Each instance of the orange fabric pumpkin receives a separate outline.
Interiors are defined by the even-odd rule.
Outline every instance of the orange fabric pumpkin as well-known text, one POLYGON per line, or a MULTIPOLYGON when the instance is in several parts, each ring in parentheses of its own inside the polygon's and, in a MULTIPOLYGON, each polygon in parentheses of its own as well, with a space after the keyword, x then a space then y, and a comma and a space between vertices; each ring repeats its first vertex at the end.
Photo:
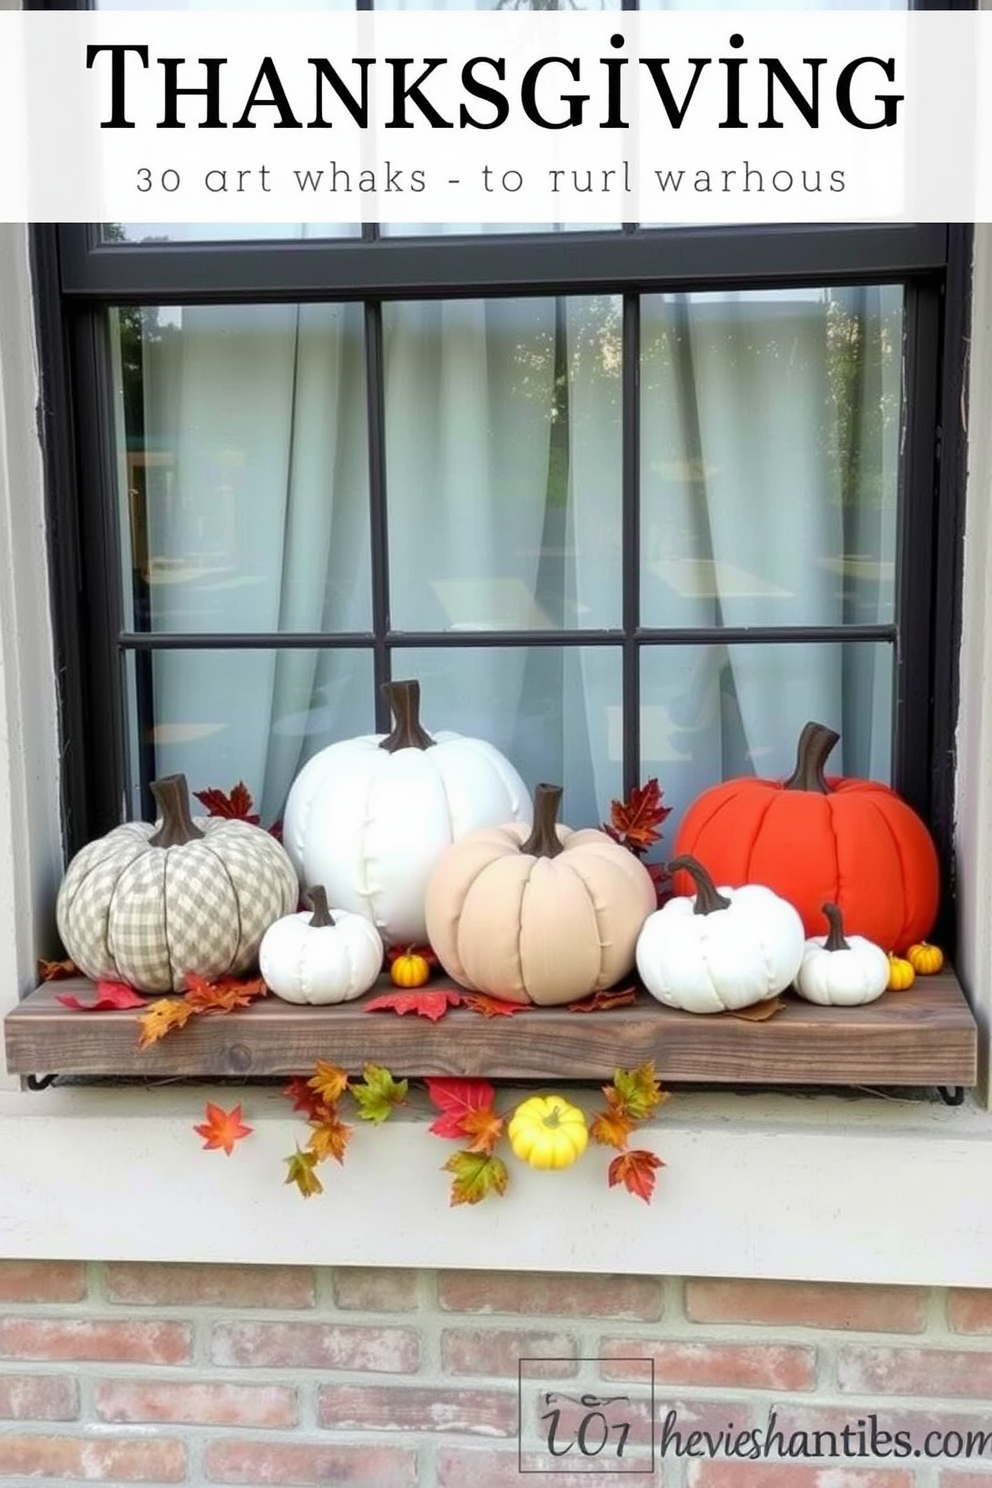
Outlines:
MULTIPOLYGON (((674 855, 692 855, 705 861, 716 882, 733 885, 761 883, 791 902, 802 916, 807 936, 822 935, 829 930, 821 907, 827 900, 840 906, 846 930, 890 950, 925 938, 935 922, 939 899, 939 867, 933 840, 920 817, 890 787, 865 779, 824 777, 823 766, 839 735, 823 724, 807 723, 800 738, 795 771, 784 783, 751 777, 731 780, 705 791, 688 810, 677 833, 674 855)), ((677 894, 691 894, 694 887, 686 875, 677 874, 673 883, 677 894)))
POLYGON ((438 862, 427 889, 426 918, 430 943, 448 974, 461 985, 511 1002, 555 1005, 577 1000, 613 984, 632 970, 638 933, 657 901, 650 874, 630 851, 596 829, 576 831, 554 824, 562 788, 539 784, 534 795, 534 830, 518 823, 472 832, 448 848, 438 862))
POLYGON ((426 984, 430 976, 430 964, 426 957, 411 948, 393 958, 390 969, 390 976, 393 983, 398 986, 408 988, 415 988, 426 984))

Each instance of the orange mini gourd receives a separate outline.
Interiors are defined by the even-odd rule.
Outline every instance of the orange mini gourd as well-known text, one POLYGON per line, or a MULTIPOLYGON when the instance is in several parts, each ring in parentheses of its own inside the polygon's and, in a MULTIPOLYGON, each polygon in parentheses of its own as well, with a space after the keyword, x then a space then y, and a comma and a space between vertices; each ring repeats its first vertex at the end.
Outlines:
POLYGON ((415 988, 426 984, 430 975, 430 965, 426 957, 411 949, 394 957, 390 969, 390 978, 394 985, 407 988, 415 988))
POLYGON ((448 974, 462 986, 512 1002, 559 1006, 612 985, 633 969, 637 937, 647 916, 656 906, 656 893, 649 873, 631 852, 597 829, 575 830, 555 824, 562 788, 542 783, 535 790, 533 829, 517 823, 475 831, 449 847, 438 863, 427 889, 426 918, 430 943, 448 974))
POLYGON ((887 985, 887 989, 891 991, 902 991, 907 990, 914 984, 916 974, 913 966, 909 960, 890 953, 889 958, 889 977, 887 985))
MULTIPOLYGON (((810 721, 801 732, 795 770, 785 782, 749 777, 731 780, 703 792, 685 814, 676 838, 674 855, 700 857, 718 884, 764 884, 794 905, 802 917, 807 936, 823 935, 829 928, 821 907, 826 901, 838 905, 847 931, 888 949, 924 939, 934 925, 939 901, 939 870, 936 849, 925 823, 897 793, 880 782, 824 776, 824 764, 840 735, 828 727, 810 721)), ((691 894, 694 885, 680 873, 673 880, 676 894, 691 894)))
POLYGON ((918 975, 934 975, 942 970, 944 963, 944 954, 939 947, 923 941, 909 946, 906 952, 906 958, 918 975))

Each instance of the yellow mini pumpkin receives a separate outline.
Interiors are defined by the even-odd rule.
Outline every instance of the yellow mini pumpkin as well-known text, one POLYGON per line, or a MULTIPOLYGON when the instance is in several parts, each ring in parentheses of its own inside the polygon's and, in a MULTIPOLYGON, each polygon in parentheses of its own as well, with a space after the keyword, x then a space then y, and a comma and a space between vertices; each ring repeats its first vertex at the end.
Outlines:
POLYGON ((938 973, 944 966, 944 954, 940 948, 924 941, 909 946, 905 956, 917 974, 922 975, 932 975, 938 973))
POLYGON ((588 1141, 588 1129, 584 1112, 559 1095, 530 1096, 517 1107, 507 1127, 507 1133, 514 1156, 538 1169, 561 1169, 572 1165, 585 1151, 588 1141))
POLYGON ((889 977, 887 989, 893 991, 901 991, 906 990, 914 984, 916 974, 912 964, 909 960, 890 953, 889 958, 889 977))
POLYGON ((428 981, 430 974, 430 965, 427 958, 411 949, 394 957, 391 964, 390 975, 392 982, 399 987, 414 988, 424 985, 428 981))
POLYGON ((444 852, 427 887, 426 916, 429 940, 444 969, 461 986, 512 1002, 559 1006, 612 985, 632 971, 638 934, 657 901, 651 875, 632 853, 598 829, 575 830, 555 824, 562 788, 542 783, 535 790, 533 831, 517 823, 471 832, 444 852))

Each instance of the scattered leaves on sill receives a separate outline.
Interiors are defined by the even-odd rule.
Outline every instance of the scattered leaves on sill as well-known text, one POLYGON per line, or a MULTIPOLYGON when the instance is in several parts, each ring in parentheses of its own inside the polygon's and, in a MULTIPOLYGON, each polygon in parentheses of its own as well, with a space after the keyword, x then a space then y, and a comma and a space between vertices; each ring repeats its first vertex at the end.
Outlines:
POLYGON ((572 1012, 585 1013, 599 1011, 606 1011, 633 1004, 638 997, 638 990, 634 985, 620 989, 605 989, 598 991, 579 1001, 568 1004, 568 1010, 572 1012))
POLYGON ((509 1002, 484 993, 468 992, 461 995, 462 1006, 487 1018, 502 1016, 510 1016, 531 1010, 533 1004, 509 1002))
POLYGON ((318 1099, 321 1105, 332 1108, 349 1087, 349 1076, 343 1068, 323 1061, 318 1061, 314 1073, 306 1083, 309 1088, 318 1099))
POLYGON ((72 994, 57 994, 56 999, 60 1004, 72 1010, 86 1012, 133 1009, 138 1007, 147 1008, 147 999, 125 983, 100 979, 95 986, 95 998, 91 1001, 84 1001, 72 994))
POLYGON ((491 1194, 504 1195, 508 1181, 508 1171, 502 1159, 495 1155, 464 1150, 453 1154, 442 1167, 453 1175, 450 1196, 450 1206, 476 1205, 491 1194))
POLYGON ((253 1133, 253 1128, 242 1123, 242 1108, 239 1104, 230 1111, 226 1111, 207 1101, 205 1109, 205 1123, 195 1125, 193 1129, 205 1139, 203 1145, 205 1149, 223 1150, 227 1156, 231 1156, 237 1142, 253 1133))
POLYGON ((314 1157, 315 1161, 323 1161, 332 1158, 343 1166, 345 1152, 354 1130, 340 1118, 334 1108, 322 1110, 319 1117, 311 1122, 313 1129, 306 1148, 314 1157))
POLYGON ((503 1131, 504 1121, 495 1110, 496 1091, 488 1081, 467 1079, 431 1077, 425 1081, 429 1098, 441 1113, 430 1126, 430 1132, 444 1138, 456 1140, 470 1139, 469 1150, 473 1152, 492 1152, 503 1131))
POLYGON ((39 977, 42 982, 72 978, 82 975, 79 969, 71 959, 53 960, 40 959, 37 964, 39 977))
POLYGON ((170 1033, 184 1026, 194 1014, 195 1009, 181 998, 170 997, 154 1001, 138 1019, 139 1031, 139 1048, 144 1050, 170 1033))
POLYGON ((305 1199, 323 1192, 323 1186, 314 1170, 315 1166, 319 1159, 313 1151, 303 1151, 297 1146, 295 1153, 290 1157, 284 1160, 288 1168, 288 1173, 284 1181, 288 1184, 295 1184, 305 1199))
POLYGON ((776 995, 759 1003, 735 1010, 727 1009, 723 1015, 750 1022, 761 1022, 766 1021, 781 1011, 785 1005, 781 997, 776 995))
POLYGON ((225 977, 212 984, 192 973, 186 976, 187 990, 180 996, 167 997, 147 1005, 147 1011, 138 1018, 139 1034, 139 1048, 144 1049, 157 1042, 169 1033, 182 1028, 194 1014, 227 1013, 247 1005, 258 998, 268 994, 268 987, 259 977, 242 979, 225 977))
POLYGON ((400 1015, 414 1013, 435 1022, 442 1018, 450 1007, 459 1005, 462 1001, 462 995, 449 989, 430 989, 405 991, 378 996, 365 1003, 365 1010, 370 1012, 381 1011, 392 1011, 400 1015))
POLYGON ((363 1083, 350 1085, 349 1089, 358 1106, 360 1118, 379 1125, 388 1118, 396 1106, 401 1104, 407 1099, 409 1084, 407 1079, 396 1080, 385 1067, 369 1063, 364 1066, 363 1083))

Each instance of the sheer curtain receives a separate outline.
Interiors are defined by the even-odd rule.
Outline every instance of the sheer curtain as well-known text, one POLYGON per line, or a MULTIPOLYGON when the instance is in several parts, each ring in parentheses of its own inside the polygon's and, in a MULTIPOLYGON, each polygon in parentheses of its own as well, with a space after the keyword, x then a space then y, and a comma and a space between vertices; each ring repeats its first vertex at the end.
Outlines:
MULTIPOLYGON (((658 774, 677 809, 723 774, 787 772, 800 725, 812 716, 842 731, 840 768, 887 777, 892 671, 886 644, 699 644, 698 630, 715 626, 826 626, 891 620, 900 402, 901 292, 888 289, 644 298, 641 339, 641 622, 675 640, 692 629, 695 643, 648 645, 641 654, 641 775, 658 774)), ((194 789, 246 780, 267 821, 279 816, 295 772, 324 743, 372 728, 371 599, 365 356, 360 306, 218 306, 145 313, 137 339, 120 319, 122 513, 134 626, 159 632, 273 633, 264 649, 168 648, 136 663, 130 682, 146 772, 187 771, 194 789), (352 634, 355 644, 335 649, 280 645, 295 632, 352 634)), ((382 312, 390 624, 418 642, 392 651, 392 675, 422 678, 426 726, 480 734, 504 749, 528 780, 556 778, 566 786, 566 821, 599 822, 621 785, 623 695, 621 683, 621 307, 616 297, 391 303, 382 312), (563 645, 577 628, 615 633, 604 645, 563 645), (485 645, 492 630, 531 632, 519 645, 485 645), (455 649, 430 642, 457 634, 455 649)))

